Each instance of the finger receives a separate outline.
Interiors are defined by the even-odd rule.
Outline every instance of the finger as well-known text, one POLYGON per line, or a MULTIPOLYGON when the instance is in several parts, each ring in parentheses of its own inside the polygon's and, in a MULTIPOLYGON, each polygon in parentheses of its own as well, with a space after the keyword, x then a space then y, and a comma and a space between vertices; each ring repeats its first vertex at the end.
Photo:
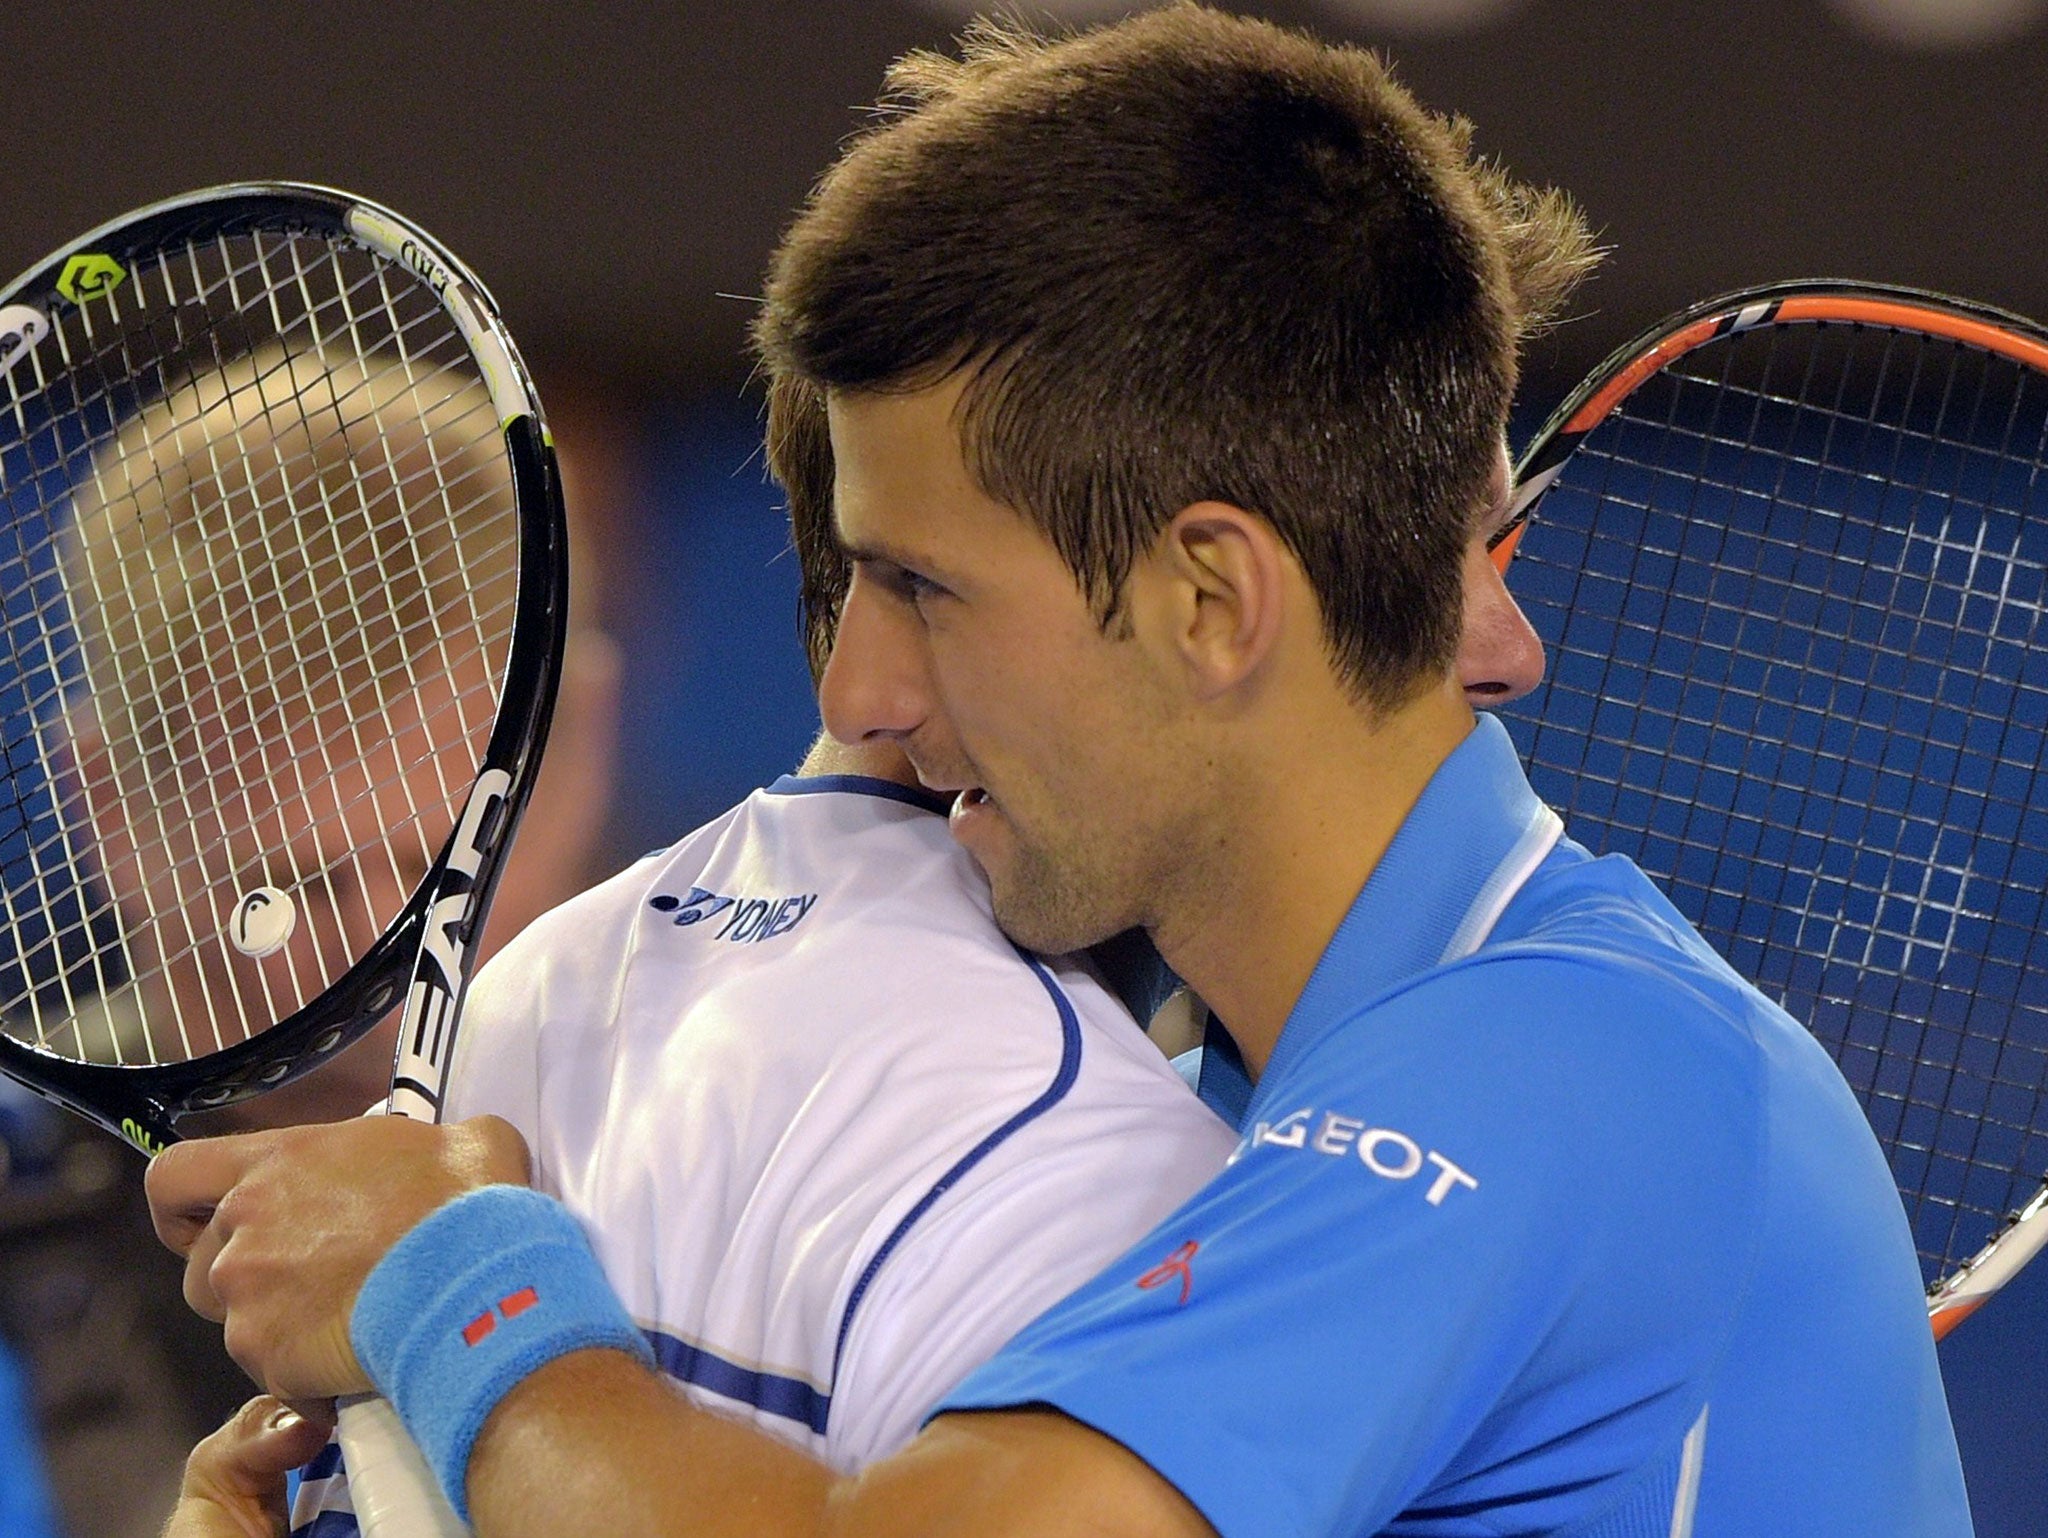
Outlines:
POLYGON ((213 1266, 225 1242, 222 1228, 210 1224, 202 1228, 184 1250, 186 1260, 183 1281, 183 1293, 188 1306, 202 1317, 219 1324, 225 1318, 225 1306, 214 1289, 212 1278, 213 1266))
POLYGON ((153 1224, 160 1241, 177 1253, 185 1254, 209 1223, 222 1198, 263 1151, 262 1133, 177 1143, 154 1157, 143 1178, 153 1224))
POLYGON ((334 1401, 326 1399, 304 1399, 288 1398, 280 1401, 295 1414, 321 1428, 323 1436, 331 1436, 336 1424, 337 1407, 334 1401))
POLYGON ((331 1422, 303 1414, 267 1394, 250 1400, 218 1430, 201 1442, 187 1459, 182 1492, 184 1498, 209 1501, 231 1510, 261 1510, 282 1514, 286 1474, 316 1457, 328 1439, 331 1422))

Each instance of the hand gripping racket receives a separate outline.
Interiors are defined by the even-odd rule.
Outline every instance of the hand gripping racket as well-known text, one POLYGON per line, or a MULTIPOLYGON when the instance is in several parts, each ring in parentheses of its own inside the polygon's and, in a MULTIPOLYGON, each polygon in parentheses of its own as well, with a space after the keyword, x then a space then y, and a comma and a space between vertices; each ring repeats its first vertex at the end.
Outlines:
POLYGON ((1521 459, 1514 516, 1495 552, 1551 656, 1547 685, 1502 713, 1542 794, 1587 844, 1633 857, 1744 975, 1760 983, 1831 1050, 1885 1148, 1912 1224, 1937 1335, 1978 1307, 2048 1241, 2048 772, 2048 332, 2015 316, 1927 293, 1809 281, 1729 295, 1676 317, 1614 355, 1561 408, 1521 459))
MULTIPOLYGON (((558 670, 566 607, 564 531, 554 459, 529 380, 484 288, 455 258, 392 212, 318 187, 251 183, 158 203, 90 233, 0 292, 0 954, 0 1069, 152 1153, 174 1138, 176 1122, 296 1078, 402 1007, 392 1109, 437 1118, 474 936, 538 763, 558 670)), ((365 1532, 461 1532, 388 1409, 376 1443, 358 1441, 363 1405, 343 1413, 351 1487, 365 1532), (400 1496, 378 1486, 386 1459, 411 1460, 419 1488, 400 1496), (441 1510, 430 1520, 409 1505, 424 1490, 441 1510)))

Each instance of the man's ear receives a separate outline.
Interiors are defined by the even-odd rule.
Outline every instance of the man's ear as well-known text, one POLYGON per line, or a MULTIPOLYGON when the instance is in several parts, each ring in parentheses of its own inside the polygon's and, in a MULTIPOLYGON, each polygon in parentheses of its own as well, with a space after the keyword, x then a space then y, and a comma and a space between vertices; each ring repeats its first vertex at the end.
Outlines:
POLYGON ((1237 688, 1256 676, 1273 658, 1282 636, 1294 558, 1271 525, 1263 518, 1227 503, 1201 502, 1182 509, 1163 530, 1147 563, 1158 607, 1159 639, 1173 651, 1177 664, 1199 698, 1214 698, 1237 688))

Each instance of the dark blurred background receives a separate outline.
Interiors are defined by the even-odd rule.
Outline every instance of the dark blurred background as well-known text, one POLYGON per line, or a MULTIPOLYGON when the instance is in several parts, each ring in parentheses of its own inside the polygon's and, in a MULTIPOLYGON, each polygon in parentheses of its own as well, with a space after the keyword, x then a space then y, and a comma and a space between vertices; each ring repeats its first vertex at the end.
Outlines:
MULTIPOLYGON (((758 456, 759 398, 749 390, 744 334, 768 249, 899 51, 944 44, 969 9, 946 0, 744 0, 552 5, 526 0, 260 5, 251 0, 0 0, 0 277, 133 206, 211 183, 275 177, 328 183, 386 202, 439 236, 486 278, 525 348, 567 454, 582 461, 583 614, 616 637, 624 669, 617 792, 593 867, 601 873, 684 830, 798 759, 814 721, 792 626, 795 578, 758 456)), ((1480 146, 1526 178, 1570 188, 1613 252, 1568 323, 1529 358, 1519 429, 1526 434, 1585 369, 1662 314, 1719 291, 1768 279, 1835 274, 1922 286, 2048 316, 2048 0, 1728 0, 1665 4, 1554 0, 1275 0, 1240 8, 1383 48, 1427 104, 1473 117, 1480 146)), ((1999 1538, 2048 1533, 2048 1265, 2044 1261, 1942 1348, 1981 1534, 1999 1538)), ((1133 8, 1087 0, 1058 10, 1088 20, 1133 8)))

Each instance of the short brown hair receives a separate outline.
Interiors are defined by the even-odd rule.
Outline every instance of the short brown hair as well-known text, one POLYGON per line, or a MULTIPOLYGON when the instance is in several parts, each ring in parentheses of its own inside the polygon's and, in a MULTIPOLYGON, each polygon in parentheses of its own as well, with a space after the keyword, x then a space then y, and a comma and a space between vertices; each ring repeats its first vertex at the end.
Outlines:
MULTIPOLYGON (((1222 499, 1265 516, 1300 559, 1320 600, 1332 662, 1365 701, 1387 706, 1451 663, 1460 617, 1459 555, 1504 430, 1519 338, 1548 315, 1593 257, 1582 222, 1558 194, 1531 192, 1469 156, 1469 126, 1426 113, 1371 54, 1184 4, 1055 41, 987 22, 968 33, 961 59, 914 53, 892 69, 889 121, 854 142, 820 186, 774 257, 755 337, 775 389, 791 375, 815 391, 920 388, 967 367, 962 450, 985 491, 1043 527, 1109 624, 1131 565, 1182 506, 1222 499)), ((817 468, 798 469, 771 446, 771 465, 816 491, 817 468)), ((817 403, 785 392, 786 421, 816 412, 817 403)), ((817 455, 814 435, 788 441, 817 455)))
POLYGON ((833 526, 834 467, 822 390, 801 375, 787 372, 771 375, 768 388, 765 446, 769 470, 787 499, 792 541, 799 565, 799 628, 815 685, 821 681, 836 631, 839 611, 849 584, 850 571, 833 526))

